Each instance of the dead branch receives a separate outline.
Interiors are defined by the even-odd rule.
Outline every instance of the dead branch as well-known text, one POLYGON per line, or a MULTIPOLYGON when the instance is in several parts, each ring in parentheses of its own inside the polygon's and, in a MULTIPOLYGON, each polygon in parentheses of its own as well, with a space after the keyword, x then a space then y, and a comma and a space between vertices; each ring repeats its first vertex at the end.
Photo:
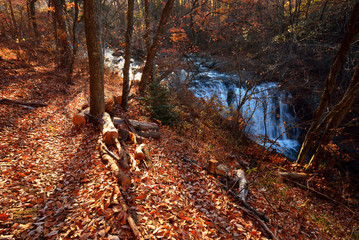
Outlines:
POLYGON ((112 172, 116 177, 118 181, 119 184, 126 190, 128 189, 131 183, 131 181, 130 177, 125 174, 118 166, 116 162, 114 161, 112 157, 114 157, 118 159, 115 155, 108 150, 105 144, 101 141, 100 142, 100 150, 101 158, 103 159, 103 163, 106 164, 107 161, 107 165, 108 163, 110 167, 112 172), (111 153, 111 158, 110 156, 111 153))
POLYGON ((26 106, 35 107, 43 107, 48 106, 48 104, 37 102, 24 102, 16 100, 6 99, 8 98, 3 98, 1 99, 0 100, 0 104, 4 104, 9 105, 11 104, 16 105, 26 106))
MULTIPOLYGON (((146 131, 150 130, 157 131, 159 130, 159 126, 155 123, 139 121, 128 119, 129 123, 136 129, 142 131, 146 131)), ((114 123, 118 125, 125 123, 125 118, 122 118, 114 117, 114 123)))
POLYGON ((250 210, 246 208, 241 206, 236 206, 242 210, 250 216, 256 219, 257 221, 261 226, 267 233, 271 238, 275 240, 279 240, 266 224, 254 213, 250 210))
POLYGON ((304 173, 288 172, 279 172, 279 175, 284 178, 287 178, 295 180, 296 179, 306 179, 308 176, 308 174, 304 173))
POLYGON ((287 178, 284 178, 287 180, 293 183, 302 188, 307 189, 329 200, 335 203, 343 206, 354 215, 355 215, 356 218, 359 219, 357 212, 356 212, 351 209, 346 205, 345 204, 334 199, 314 189, 297 182, 291 179, 287 178))
POLYGON ((126 203, 123 196, 121 191, 120 190, 118 186, 115 186, 115 191, 119 198, 119 202, 122 208, 127 214, 127 221, 130 226, 130 227, 134 234, 136 239, 142 240, 145 238, 143 238, 141 233, 134 220, 129 212, 129 208, 126 203))

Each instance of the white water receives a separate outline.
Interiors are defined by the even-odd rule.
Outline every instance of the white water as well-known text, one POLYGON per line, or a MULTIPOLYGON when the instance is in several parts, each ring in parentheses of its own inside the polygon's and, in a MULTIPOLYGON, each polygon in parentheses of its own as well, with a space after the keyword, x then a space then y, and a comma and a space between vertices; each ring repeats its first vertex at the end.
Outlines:
MULTIPOLYGON (((235 74, 224 74, 214 70, 202 66, 197 68, 199 70, 198 74, 193 75, 193 79, 189 89, 193 91, 196 97, 208 100, 215 97, 218 103, 230 111, 237 109, 239 103, 246 94, 251 97, 242 105, 241 111, 242 115, 247 123, 246 130, 252 136, 254 140, 261 144, 276 150, 291 158, 295 158, 298 152, 300 145, 297 140, 299 133, 298 129, 294 127, 295 125, 295 119, 288 101, 292 98, 289 93, 280 89, 277 84, 273 82, 265 83, 257 86, 248 92, 244 87, 238 86, 239 76, 235 74)), ((246 79, 242 79, 242 82, 249 82, 248 75, 246 79)))
MULTIPOLYGON (((123 77, 124 59, 122 56, 118 57, 113 55, 114 51, 111 49, 106 49, 104 55, 105 62, 104 60, 104 62, 107 67, 114 72, 118 72, 119 76, 123 77)), ((130 71, 130 76, 129 76, 131 81, 139 81, 141 78, 141 74, 140 70, 141 68, 141 64, 137 63, 132 59, 131 58, 130 71)))
MULTIPOLYGON (((291 111, 291 107, 287 102, 291 97, 288 92, 280 90, 277 83, 269 82, 257 86, 246 94, 251 97, 243 105, 241 109, 242 115, 247 123, 246 132, 250 133, 254 140, 263 145, 273 148, 291 158, 296 158, 300 145, 297 140, 299 133, 297 129, 293 127, 295 124, 295 119, 291 111)), ((246 88, 238 86, 239 76, 235 74, 228 74, 219 72, 209 68, 205 63, 195 61, 197 71, 190 72, 191 78, 189 89, 194 92, 195 96, 207 100, 216 97, 218 103, 229 110, 237 109, 238 104, 246 93, 246 88)), ((113 56, 113 51, 109 49, 105 51, 105 65, 114 71, 118 71, 120 76, 122 76, 124 61, 123 57, 119 57, 113 56)), ((141 76, 141 65, 132 60, 130 67, 130 80, 140 80, 141 76)), ((183 82, 188 76, 188 72, 181 70, 178 73, 176 78, 183 82)), ((242 82, 248 82, 252 80, 250 74, 246 73, 246 77, 242 77, 242 82)))

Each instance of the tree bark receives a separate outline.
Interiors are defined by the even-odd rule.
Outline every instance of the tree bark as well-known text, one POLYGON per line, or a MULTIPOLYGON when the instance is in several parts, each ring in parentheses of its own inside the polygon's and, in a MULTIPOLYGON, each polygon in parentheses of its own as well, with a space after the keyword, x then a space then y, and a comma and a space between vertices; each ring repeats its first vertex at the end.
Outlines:
POLYGON ((88 50, 89 65, 90 71, 90 111, 91 115, 98 117, 103 113, 105 108, 104 99, 104 66, 102 48, 101 30, 100 23, 100 7, 99 0, 85 0, 84 3, 85 27, 87 48, 88 50))
POLYGON ((130 68, 131 48, 131 39, 133 28, 133 18, 134 0, 128 0, 127 22, 127 27, 125 37, 125 60, 123 72, 123 87, 121 105, 124 111, 127 111, 129 90, 130 90, 129 86, 130 78, 129 80, 130 68))
POLYGON ((146 63, 144 67, 140 83, 140 94, 144 94, 146 89, 148 80, 151 73, 151 69, 153 69, 154 60, 157 52, 157 49, 160 43, 161 39, 163 33, 170 13, 173 6, 174 0, 167 0, 166 4, 162 12, 161 17, 157 31, 152 44, 148 53, 147 54, 146 63))
POLYGON ((119 183, 123 188, 125 190, 127 190, 129 187, 131 183, 131 181, 130 177, 125 174, 117 165, 113 158, 107 153, 108 150, 106 146, 101 142, 100 149, 100 153, 102 160, 102 162, 106 165, 108 164, 110 167, 112 172, 116 177, 119 183))
MULTIPOLYGON (((147 122, 132 120, 130 119, 129 121, 132 126, 136 129, 140 131, 145 131, 152 130, 157 131, 159 130, 159 126, 155 123, 147 122)), ((114 117, 113 122, 117 125, 125 124, 125 120, 122 118, 114 117)))
POLYGON ((330 141, 333 137, 339 125, 349 110, 353 103, 359 91, 359 63, 356 67, 356 69, 351 81, 341 101, 332 109, 328 115, 330 117, 323 119, 326 123, 326 127, 322 135, 322 137, 318 145, 316 150, 311 159, 308 167, 312 166, 317 167, 324 155, 325 147, 330 141))
MULTIPOLYGON (((72 54, 71 49, 69 38, 69 35, 67 30, 67 26, 66 22, 64 18, 64 12, 63 5, 61 0, 52 0, 52 3, 55 8, 55 17, 57 24, 58 29, 57 30, 57 47, 60 51, 59 68, 65 69, 67 74, 69 67, 71 63, 72 54)), ((68 80, 67 77, 66 80, 68 80)))
POLYGON ((11 18, 13 25, 14 30, 17 35, 19 34, 19 31, 16 19, 14 13, 12 4, 12 0, 7 0, 9 1, 9 5, 10 9, 11 18))
POLYGON ((39 44, 40 42, 40 38, 39 34, 38 29, 36 18, 36 12, 35 3, 38 1, 36 0, 29 0, 28 7, 29 5, 29 11, 32 25, 35 37, 36 43, 39 44))
POLYGON ((359 18, 358 20, 359 12, 359 2, 355 4, 355 5, 351 15, 347 30, 343 39, 340 47, 338 51, 330 68, 329 74, 326 80, 325 88, 322 95, 319 105, 316 110, 313 117, 312 123, 308 131, 304 140, 299 154, 297 160, 298 164, 304 164, 307 154, 314 140, 317 139, 317 135, 318 131, 316 131, 317 127, 319 126, 325 110, 326 109, 330 99, 330 95, 333 90, 335 86, 337 76, 342 66, 346 56, 349 51, 351 43, 359 31, 359 18))
POLYGON ((66 82, 68 83, 72 83, 72 76, 74 68, 74 66, 76 58, 77 50, 77 39, 76 35, 77 31, 78 15, 79 13, 78 4, 78 0, 75 0, 74 3, 75 3, 74 7, 75 9, 73 22, 72 31, 72 41, 73 49, 71 57, 67 71, 66 78, 66 82))

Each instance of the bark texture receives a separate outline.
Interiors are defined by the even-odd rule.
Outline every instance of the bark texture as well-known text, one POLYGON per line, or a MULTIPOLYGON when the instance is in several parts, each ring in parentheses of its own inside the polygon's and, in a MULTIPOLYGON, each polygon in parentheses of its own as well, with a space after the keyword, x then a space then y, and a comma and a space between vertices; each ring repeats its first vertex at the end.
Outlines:
POLYGON ((128 0, 127 22, 127 27, 125 37, 125 60, 123 72, 123 84, 121 104, 122 108, 126 111, 127 111, 128 101, 128 97, 130 88, 129 86, 130 78, 129 80, 130 68, 131 48, 131 38, 133 30, 133 18, 134 0, 128 0))
POLYGON ((162 12, 158 28, 148 53, 147 54, 146 63, 144 67, 140 83, 140 93, 143 95, 146 89, 148 80, 150 75, 153 68, 154 61, 157 51, 157 49, 161 41, 161 37, 165 29, 166 24, 168 20, 171 10, 173 6, 174 0, 167 0, 166 4, 162 12))
POLYGON ((319 105, 316 110, 313 117, 311 126, 308 131, 304 140, 299 154, 297 159, 297 163, 304 164, 307 154, 314 141, 318 138, 319 129, 317 128, 320 126, 321 120, 326 109, 330 99, 330 95, 334 89, 336 84, 336 80, 339 72, 344 62, 345 58, 349 51, 351 43, 359 31, 359 2, 357 2, 354 7, 349 22, 345 35, 342 41, 339 49, 330 68, 330 71, 325 83, 325 88, 322 94, 321 99, 319 105))
POLYGON ((102 44, 100 22, 100 7, 99 0, 86 0, 84 4, 85 28, 89 62, 90 74, 90 112, 92 116, 100 117, 103 112, 105 108, 104 99, 104 68, 103 55, 101 46, 102 44))

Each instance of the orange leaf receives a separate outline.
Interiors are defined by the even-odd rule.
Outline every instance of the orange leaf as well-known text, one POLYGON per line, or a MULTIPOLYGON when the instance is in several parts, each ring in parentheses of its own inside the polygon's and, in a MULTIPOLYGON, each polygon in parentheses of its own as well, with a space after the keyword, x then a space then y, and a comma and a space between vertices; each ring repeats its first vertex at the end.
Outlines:
POLYGON ((138 196, 134 199, 138 199, 141 200, 145 199, 146 196, 147 195, 143 194, 138 196))
POLYGON ((3 213, 1 214, 0 215, 0 221, 4 221, 8 220, 9 215, 3 213))

